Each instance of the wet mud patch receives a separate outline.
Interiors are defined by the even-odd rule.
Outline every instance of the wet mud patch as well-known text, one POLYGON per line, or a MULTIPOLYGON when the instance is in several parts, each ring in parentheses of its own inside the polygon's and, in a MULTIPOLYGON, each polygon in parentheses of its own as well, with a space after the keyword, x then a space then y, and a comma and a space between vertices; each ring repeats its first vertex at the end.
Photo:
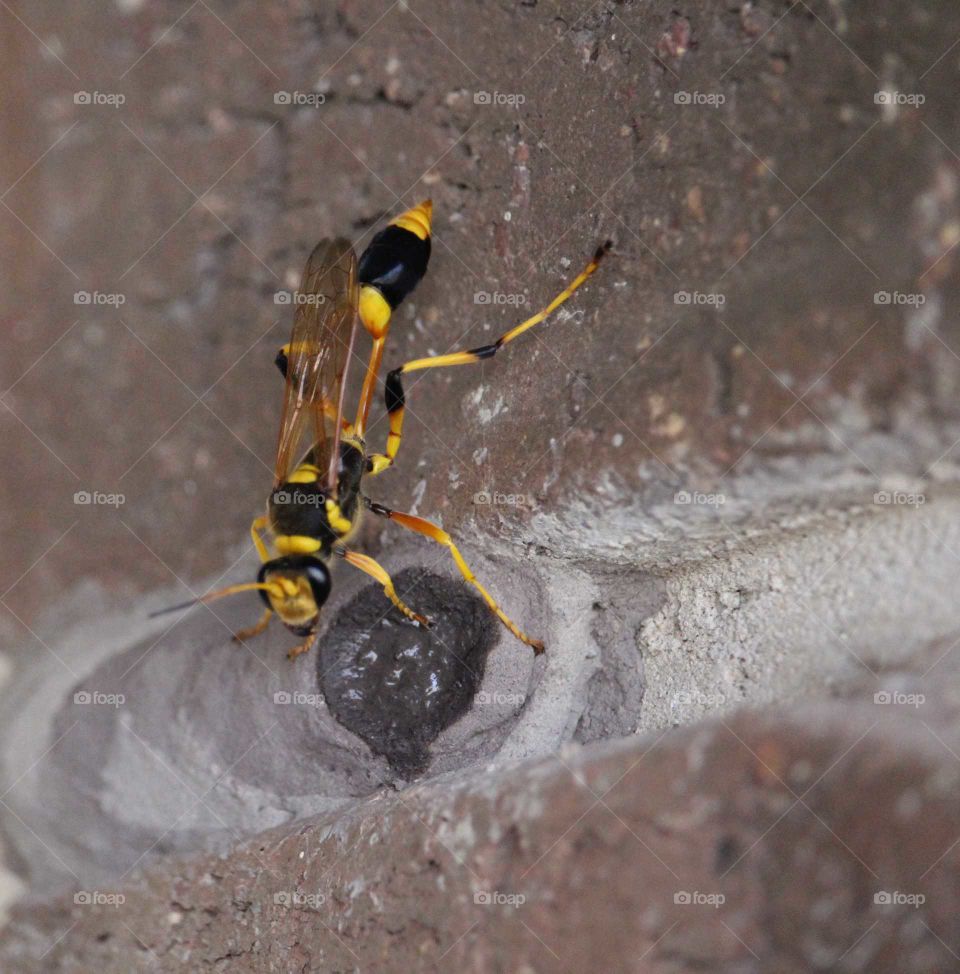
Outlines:
POLYGON ((499 639, 498 623, 482 601, 463 582, 415 569, 405 569, 394 578, 397 594, 416 611, 428 616, 434 625, 428 630, 407 621, 395 608, 386 608, 381 587, 371 584, 344 606, 320 642, 317 677, 331 714, 344 726, 365 741, 374 753, 384 757, 394 771, 405 778, 425 771, 430 757, 429 746, 442 731, 468 711, 482 681, 487 654, 499 639))

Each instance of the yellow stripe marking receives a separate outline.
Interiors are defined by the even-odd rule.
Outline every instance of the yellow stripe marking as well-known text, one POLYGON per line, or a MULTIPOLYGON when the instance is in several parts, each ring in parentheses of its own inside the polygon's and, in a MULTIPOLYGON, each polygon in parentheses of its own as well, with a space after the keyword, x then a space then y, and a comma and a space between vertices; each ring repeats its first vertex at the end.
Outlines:
POLYGON ((422 240, 426 240, 430 235, 432 212, 432 201, 428 199, 400 215, 390 224, 410 231, 422 240))
POLYGON ((281 555, 304 554, 312 554, 321 549, 321 541, 304 535, 279 535, 274 540, 274 546, 281 555))
POLYGON ((300 465, 287 479, 287 483, 295 483, 299 484, 316 482, 321 472, 315 465, 305 463, 300 465))
POLYGON ((352 530, 352 522, 343 516, 338 504, 332 499, 327 499, 325 506, 328 522, 335 532, 341 535, 346 535, 352 530))

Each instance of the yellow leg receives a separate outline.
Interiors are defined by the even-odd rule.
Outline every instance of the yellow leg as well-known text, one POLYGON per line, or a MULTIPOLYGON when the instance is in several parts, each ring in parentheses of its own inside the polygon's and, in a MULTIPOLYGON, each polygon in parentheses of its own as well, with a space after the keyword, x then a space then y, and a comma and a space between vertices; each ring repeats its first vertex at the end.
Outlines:
POLYGON ((266 629, 273 614, 272 609, 266 608, 258 621, 254 626, 240 630, 234 634, 232 638, 235 642, 242 643, 260 634, 266 629))
POLYGON ((310 650, 316 637, 316 633, 311 633, 304 641, 291 648, 286 655, 291 661, 310 650))
POLYGON ((382 334, 374 339, 370 357, 362 388, 359 405, 354 426, 355 435, 363 439, 371 405, 376 389, 376 381, 382 361, 383 353, 386 342, 388 325, 385 325, 382 334))
POLYGON ((268 517, 265 515, 261 515, 252 522, 250 530, 251 536, 260 558, 262 562, 270 561, 270 555, 259 533, 268 527, 268 517))
POLYGON ((407 373, 420 370, 469 364, 493 357, 499 349, 544 320, 573 294, 596 271, 611 246, 609 241, 597 249, 592 259, 580 274, 575 278, 544 308, 502 335, 493 343, 475 349, 413 360, 388 373, 385 392, 386 406, 390 422, 390 429, 384 454, 370 455, 371 473, 376 474, 387 468, 393 463, 398 452, 401 440, 405 399, 400 376, 407 373))
POLYGON ((364 498, 366 506, 374 513, 389 519, 407 529, 423 535, 447 547, 465 580, 477 590, 491 610, 516 638, 533 648, 535 655, 543 653, 545 648, 543 642, 529 637, 499 608, 498 604, 476 578, 463 558, 447 532, 438 526, 424 519, 408 514, 398 513, 364 498))
POLYGON ((417 622, 427 628, 431 627, 428 619, 412 610, 402 602, 397 595, 390 575, 373 559, 365 555, 342 548, 338 553, 350 564, 369 575, 381 584, 387 597, 397 609, 410 619, 417 622))

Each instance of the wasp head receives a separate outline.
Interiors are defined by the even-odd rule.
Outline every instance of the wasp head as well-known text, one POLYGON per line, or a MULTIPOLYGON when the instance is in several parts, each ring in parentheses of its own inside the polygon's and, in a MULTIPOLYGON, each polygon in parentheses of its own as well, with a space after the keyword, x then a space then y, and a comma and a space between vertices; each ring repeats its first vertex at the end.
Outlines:
POLYGON ((306 555, 293 555, 276 558, 263 564, 258 575, 257 583, 267 586, 260 589, 260 595, 267 606, 274 611, 291 631, 300 636, 309 636, 316 629, 320 611, 331 591, 331 581, 328 567, 320 559, 306 555))

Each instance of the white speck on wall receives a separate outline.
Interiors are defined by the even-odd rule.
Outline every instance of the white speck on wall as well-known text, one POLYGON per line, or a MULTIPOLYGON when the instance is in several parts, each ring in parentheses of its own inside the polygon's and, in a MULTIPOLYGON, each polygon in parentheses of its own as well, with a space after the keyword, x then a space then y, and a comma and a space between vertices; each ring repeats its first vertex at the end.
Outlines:
POLYGON ((507 211, 503 214, 503 218, 505 222, 511 222, 512 216, 511 211, 507 211))
POLYGON ((481 466, 488 456, 488 451, 487 447, 481 447, 473 452, 473 459, 476 465, 481 466))
POLYGON ((351 899, 355 899, 365 891, 367 883, 363 877, 358 877, 350 882, 347 886, 347 890, 349 893, 351 899))
POLYGON ((476 844, 476 835, 471 818, 469 814, 457 820, 453 827, 444 821, 437 830, 437 837, 441 843, 448 847, 456 854, 467 855, 471 853, 476 844))
POLYGON ((621 433, 617 433, 613 435, 611 442, 613 446, 617 449, 623 445, 624 439, 623 435, 621 433))
POLYGON ((910 351, 917 352, 926 342, 938 342, 938 329, 941 319, 943 304, 940 292, 933 290, 927 293, 925 302, 908 310, 906 316, 906 325, 904 331, 904 340, 907 347, 910 351))
POLYGON ((413 515, 417 515, 419 506, 423 499, 427 485, 426 479, 421 479, 417 484, 413 492, 413 501, 409 513, 413 515))
POLYGON ((64 54, 64 45, 58 35, 49 35, 41 42, 40 55, 46 60, 53 58, 62 58, 64 54))
POLYGON ((501 413, 508 411, 504 403, 504 398, 499 395, 491 408, 479 406, 477 410, 478 417, 481 424, 486 425, 490 423, 493 419, 501 413))
POLYGON ((584 311, 577 309, 570 309, 560 308, 555 313, 555 319, 558 323, 572 320, 578 323, 582 323, 584 316, 584 311))

